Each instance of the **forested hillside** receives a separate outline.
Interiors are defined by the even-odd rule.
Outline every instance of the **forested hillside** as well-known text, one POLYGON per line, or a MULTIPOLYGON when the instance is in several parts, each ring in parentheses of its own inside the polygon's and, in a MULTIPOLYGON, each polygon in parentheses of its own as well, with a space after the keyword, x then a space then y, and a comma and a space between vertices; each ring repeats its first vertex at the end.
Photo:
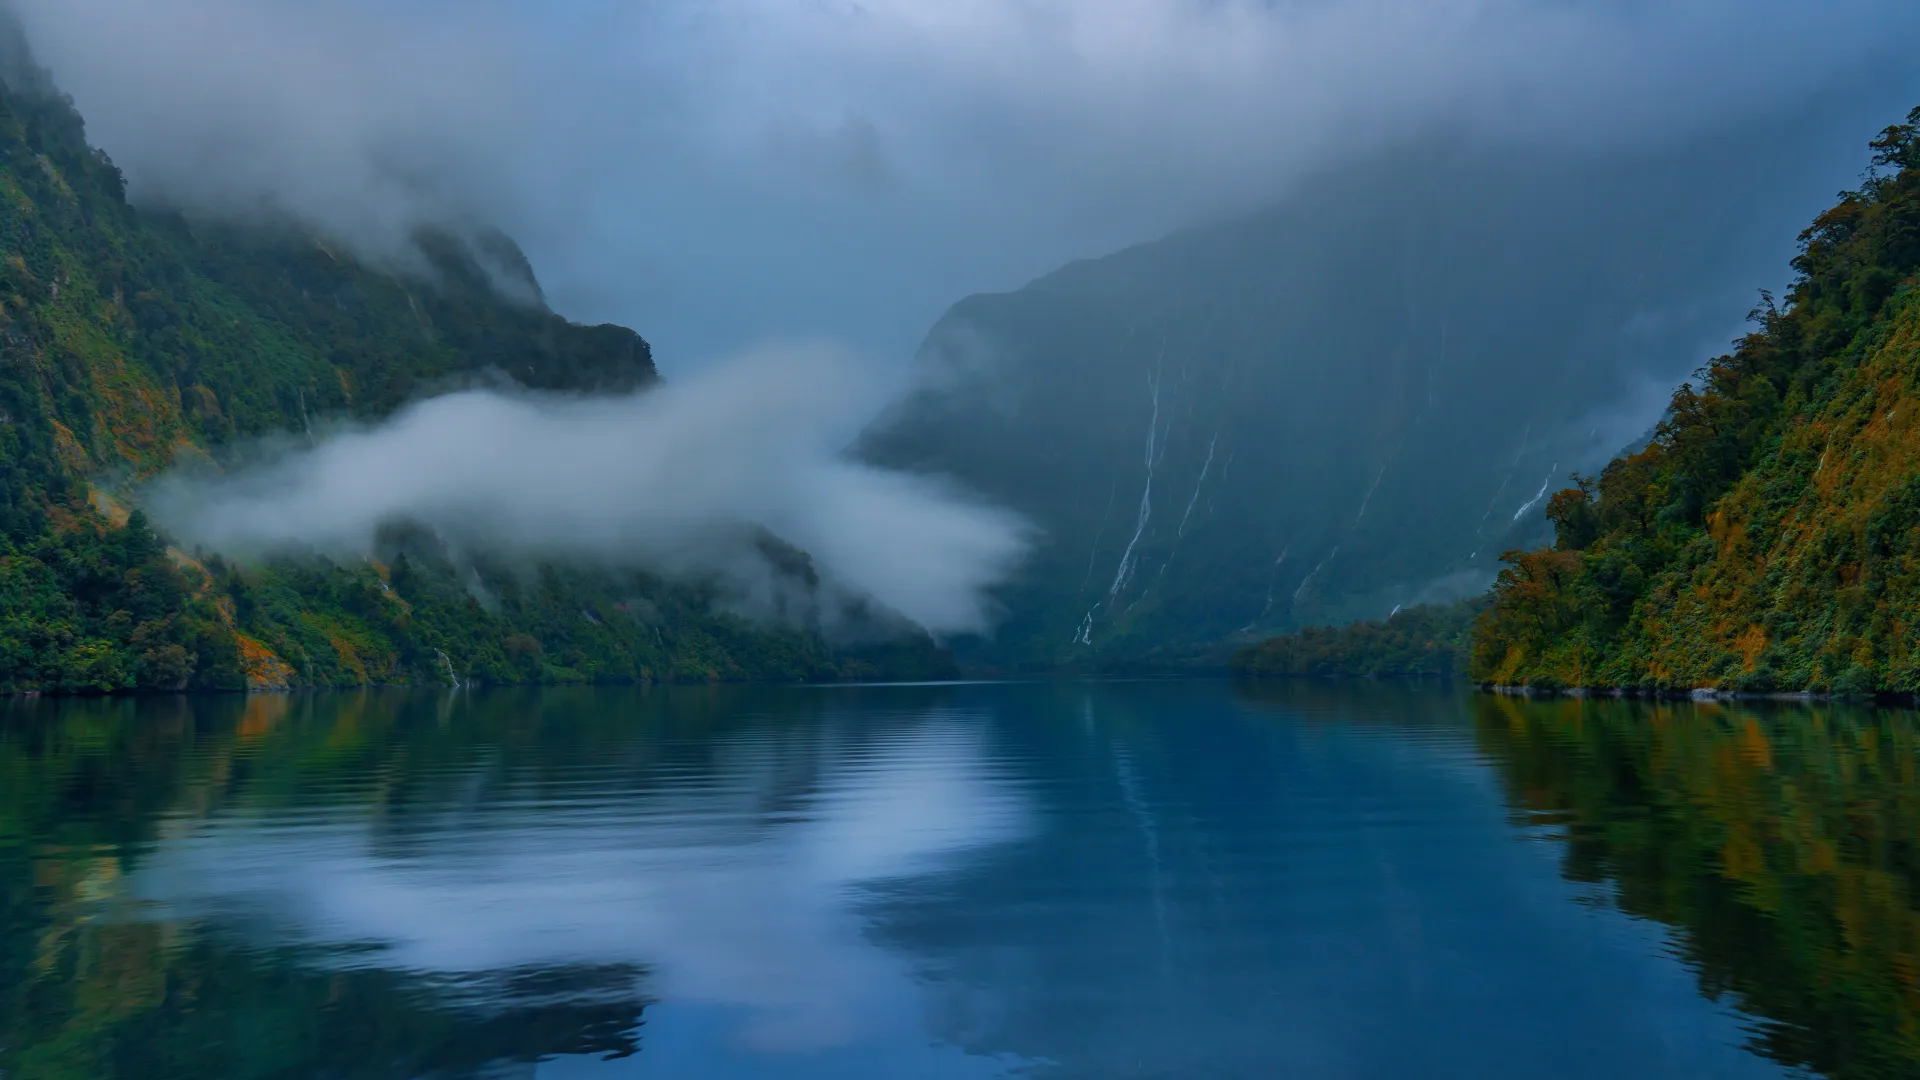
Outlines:
POLYGON ((1548 512, 1557 530, 1552 549, 1511 554, 1476 634, 1472 672, 1483 681, 1537 686, 1840 692, 1920 691, 1920 290, 1920 108, 1874 141, 1870 172, 1802 234, 1794 285, 1778 303, 1768 296, 1753 315, 1757 328, 1679 389, 1651 445, 1553 497, 1548 512))
POLYGON ((1237 650, 1229 665, 1236 675, 1252 677, 1321 677, 1415 679, 1452 679, 1465 675, 1475 618, 1486 604, 1482 598, 1475 598, 1444 605, 1422 605, 1395 611, 1382 620, 1366 620, 1338 627, 1310 627, 1237 650))
MULTIPOLYGON (((375 418, 424 393, 479 381, 558 391, 631 390, 657 378, 646 342, 624 327, 573 325, 545 308, 527 261, 499 235, 421 234, 416 265, 389 272, 371 268, 288 225, 216 225, 129 206, 119 170, 87 142, 81 118, 30 64, 13 59, 0 100, 0 691, 104 691, 261 686, 657 679, 807 679, 944 672, 947 660, 924 636, 845 653, 805 627, 772 629, 714 613, 708 590, 635 571, 494 565, 480 552, 447 553, 428 535, 396 529, 379 562, 341 567, 315 557, 241 566, 171 548, 137 509, 136 484, 189 457, 223 464, 249 438, 279 431, 307 438, 329 417, 375 418)), ((788 553, 796 575, 806 578, 805 556, 788 553)))

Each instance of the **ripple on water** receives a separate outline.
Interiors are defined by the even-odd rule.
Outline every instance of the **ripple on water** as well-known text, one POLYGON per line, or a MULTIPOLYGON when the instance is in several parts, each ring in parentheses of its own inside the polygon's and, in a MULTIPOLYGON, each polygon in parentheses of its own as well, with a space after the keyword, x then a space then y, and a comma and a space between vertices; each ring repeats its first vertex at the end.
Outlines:
MULTIPOLYGON (((47 703, 0 719, 0 778, 12 783, 0 834, 0 871, 29 886, 0 915, 0 974, 38 1003, 0 1025, 0 1073, 19 1075, 45 1047, 105 1046, 130 1076, 331 1075, 380 1046, 379 1076, 525 1075, 560 1076, 1561 1077, 1764 1077, 1807 1062, 1846 1077, 1898 1076, 1900 1046, 1852 1031, 1854 1058, 1817 1058, 1854 1003, 1800 1007, 1822 985, 1773 965, 1774 984, 1699 944, 1733 932, 1763 962, 1788 929, 1766 923, 1758 883, 1730 876, 1693 832, 1728 826, 1700 796, 1724 763, 1738 724, 1700 712, 1651 715, 1616 702, 1565 710, 1438 689, 1121 682, 768 689, 630 690, 309 696, 247 714, 210 698, 190 724, 141 732, 139 707, 103 716, 86 703, 47 703), (1700 987, 1726 972, 1741 995, 1715 1002, 1700 987), (1648 900, 1677 890, 1710 898, 1694 908, 1648 900), (1774 1015, 1738 1013, 1773 992, 1774 1015)), ((1724 779, 1765 826, 1772 773, 1724 779)), ((1902 730, 1857 745, 1909 754, 1902 730)), ((1802 888, 1784 863, 1768 887, 1802 888)), ((1768 768, 1799 767, 1784 747, 1768 768)))

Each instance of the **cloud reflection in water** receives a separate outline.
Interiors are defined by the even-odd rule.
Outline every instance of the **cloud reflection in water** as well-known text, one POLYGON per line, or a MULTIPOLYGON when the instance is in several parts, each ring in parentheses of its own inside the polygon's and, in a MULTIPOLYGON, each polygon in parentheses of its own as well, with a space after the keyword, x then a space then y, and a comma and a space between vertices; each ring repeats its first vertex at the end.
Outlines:
POLYGON ((748 732, 724 738, 711 770, 641 772, 614 766, 570 770, 560 783, 538 781, 526 766, 469 765, 462 795, 406 817, 403 844, 389 838, 397 823, 355 806, 291 818, 251 812, 195 820, 151 854, 133 884, 141 897, 175 916, 241 924, 268 945, 380 944, 355 961, 434 974, 462 974, 575 963, 630 963, 648 970, 645 991, 664 1000, 730 1007, 745 1017, 735 1036, 753 1050, 792 1052, 846 1045, 868 1035, 880 1016, 917 997, 910 963, 867 939, 857 906, 864 888, 890 879, 939 873, 972 852, 1028 836, 1032 812, 1025 795, 993 771, 981 726, 965 717, 932 713, 868 736, 818 728, 801 735, 748 732))

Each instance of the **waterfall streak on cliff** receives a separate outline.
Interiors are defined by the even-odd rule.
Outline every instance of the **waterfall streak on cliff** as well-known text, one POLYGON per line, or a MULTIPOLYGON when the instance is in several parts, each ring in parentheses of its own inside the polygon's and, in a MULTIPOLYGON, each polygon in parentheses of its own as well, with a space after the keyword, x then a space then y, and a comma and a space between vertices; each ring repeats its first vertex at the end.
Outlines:
POLYGON ((1363 519, 1373 497, 1379 486, 1390 463, 1390 459, 1388 463, 1383 463, 1365 494, 1354 522, 1354 527, 1358 526, 1363 519))
POLYGON ((1531 428, 1531 420, 1524 426, 1519 449, 1516 452, 1513 463, 1496 490, 1476 530, 1476 536, 1480 535, 1503 494, 1509 485, 1527 449, 1531 428))
POLYGON ((451 688, 456 690, 461 688, 462 684, 458 678, 451 663, 450 657, 442 650, 435 649, 437 653, 442 660, 447 672, 451 688))
POLYGON ((1218 438, 1217 431, 1210 442, 1207 456, 1199 475, 1192 495, 1187 505, 1176 534, 1176 539, 1182 536, 1201 493, 1215 457, 1218 438))
POLYGON ((1272 608, 1275 600, 1274 589, 1277 579, 1277 572, 1287 559, 1290 549, 1290 544, 1283 547, 1270 568, 1264 605, 1256 617, 1240 629, 1240 633, 1251 630, 1259 621, 1267 616, 1272 608))
POLYGON ((1308 585, 1338 554, 1341 546, 1335 545, 1329 553, 1304 577, 1292 596, 1290 603, 1296 603, 1308 585))
POLYGON ((1158 368, 1150 381, 1151 395, 1151 409, 1145 451, 1146 479, 1136 521, 1136 530, 1124 551, 1106 602, 1110 605, 1128 584, 1136 567, 1134 555, 1151 517, 1153 480, 1158 461, 1160 398, 1160 372, 1158 368))
POLYGON ((1560 464, 1556 461, 1544 480, 1540 489, 1533 498, 1519 508, 1514 515, 1512 520, 1517 523, 1523 516, 1545 497, 1560 464))

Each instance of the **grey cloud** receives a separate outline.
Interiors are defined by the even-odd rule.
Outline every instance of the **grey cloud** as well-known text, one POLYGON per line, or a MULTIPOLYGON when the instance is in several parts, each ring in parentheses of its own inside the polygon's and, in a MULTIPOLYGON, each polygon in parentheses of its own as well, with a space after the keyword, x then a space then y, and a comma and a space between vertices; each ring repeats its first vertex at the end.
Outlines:
POLYGON ((392 254, 408 222, 452 213, 494 220, 525 242, 563 312, 632 322, 656 340, 668 362, 774 333, 826 333, 904 350, 951 300, 1279 194, 1292 179, 1431 132, 1563 149, 1676 138, 1792 105, 1836 79, 1866 78, 1920 31, 1920 7, 1899 0, 1594 2, 1559 0, 887 0, 802 4, 760 0, 523 4, 505 0, 334 0, 14 0, 41 54, 144 196, 222 211, 264 205, 288 208, 376 253, 392 254))

